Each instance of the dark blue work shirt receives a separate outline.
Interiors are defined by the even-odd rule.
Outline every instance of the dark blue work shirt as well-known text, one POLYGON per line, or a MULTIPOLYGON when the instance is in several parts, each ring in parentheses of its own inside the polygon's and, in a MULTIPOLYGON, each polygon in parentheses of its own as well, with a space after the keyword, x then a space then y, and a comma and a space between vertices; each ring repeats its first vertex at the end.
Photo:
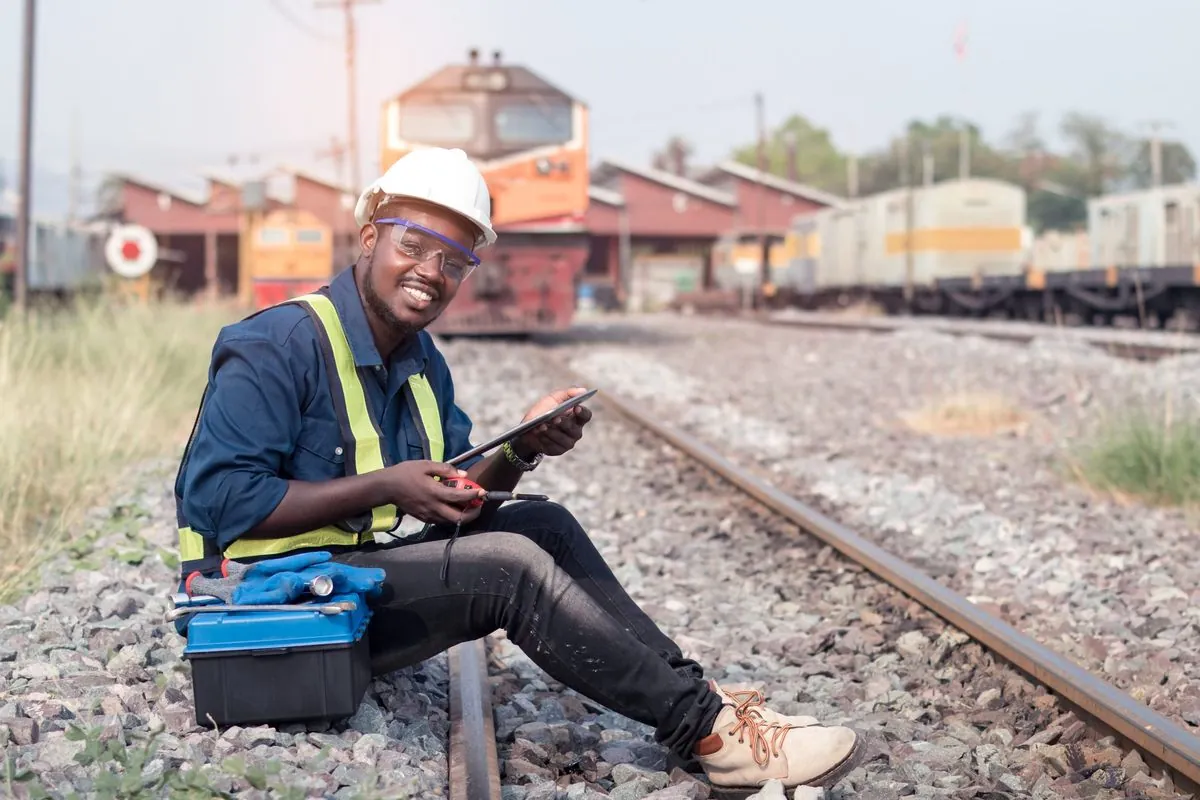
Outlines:
MULTIPOLYGON (((289 480, 322 481, 345 476, 345 449, 330 393, 329 380, 314 324, 303 307, 288 303, 222 329, 214 346, 209 373, 210 389, 186 465, 175 490, 181 493, 183 513, 193 530, 206 537, 214 537, 222 549, 266 518, 285 496, 289 480)), ((355 362, 365 379, 370 406, 381 427, 392 462, 423 459, 422 440, 403 392, 409 376, 424 371, 439 402, 447 460, 471 448, 471 419, 455 404, 453 383, 447 363, 425 330, 396 349, 385 363, 376 349, 350 266, 330 282, 330 296, 345 329, 355 362)), ((479 460, 478 456, 459 466, 464 469, 479 460)))

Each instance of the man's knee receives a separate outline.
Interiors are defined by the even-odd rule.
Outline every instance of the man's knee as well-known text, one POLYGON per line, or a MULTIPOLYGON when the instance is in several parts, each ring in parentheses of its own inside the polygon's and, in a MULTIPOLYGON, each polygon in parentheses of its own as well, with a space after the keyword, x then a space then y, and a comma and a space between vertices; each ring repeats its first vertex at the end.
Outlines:
POLYGON ((570 536, 583 533, 583 528, 571 511, 561 504, 551 501, 527 501, 518 506, 514 506, 509 509, 514 528, 548 530, 560 535, 570 536))
POLYGON ((494 531, 485 534, 487 548, 484 556, 490 564, 517 572, 526 573, 542 573, 554 566, 553 560, 548 553, 528 538, 519 534, 502 531, 494 531))

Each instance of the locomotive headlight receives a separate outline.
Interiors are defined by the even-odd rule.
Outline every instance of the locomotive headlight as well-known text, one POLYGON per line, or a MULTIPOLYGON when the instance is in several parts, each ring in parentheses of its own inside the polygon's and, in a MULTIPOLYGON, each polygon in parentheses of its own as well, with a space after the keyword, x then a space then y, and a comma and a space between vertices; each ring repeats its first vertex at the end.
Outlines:
POLYGON ((536 167, 539 174, 544 175, 548 175, 553 170, 553 166, 549 160, 543 157, 536 162, 536 167))

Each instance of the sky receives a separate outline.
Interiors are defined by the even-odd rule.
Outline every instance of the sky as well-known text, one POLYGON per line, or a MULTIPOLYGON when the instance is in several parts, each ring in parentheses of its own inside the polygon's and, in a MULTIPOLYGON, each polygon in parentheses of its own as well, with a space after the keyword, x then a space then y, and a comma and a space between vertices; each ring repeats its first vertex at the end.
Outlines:
MULTIPOLYGON (((1194 102, 1200 4, 1189 0, 1075 0, 745 0, 611 0, 589 3, 566 0, 365 0, 356 8, 361 185, 377 172, 380 112, 384 100, 448 63, 463 62, 470 47, 528 67, 589 105, 593 162, 607 156, 642 164, 674 133, 694 143, 696 163, 712 162, 756 138, 754 93, 763 93, 768 128, 796 112, 828 130, 841 148, 862 152, 885 144, 909 119, 949 114, 969 117, 993 141, 1008 131, 1022 112, 1039 111, 1043 133, 1053 145, 1060 116, 1074 110, 1097 114, 1135 134, 1151 121, 1170 122, 1163 135, 1176 137, 1200 155, 1200 103, 1194 102), (967 32, 965 60, 955 59, 954 40, 961 25, 967 32)), ((203 195, 202 169, 228 169, 228 159, 258 156, 260 165, 295 164, 333 176, 333 163, 316 155, 348 130, 343 14, 323 0, 37 0, 33 203, 39 215, 63 212, 74 141, 88 200, 106 172, 119 171, 203 195)), ((0 174, 11 192, 16 184, 23 0, 0 1, 0 174)))

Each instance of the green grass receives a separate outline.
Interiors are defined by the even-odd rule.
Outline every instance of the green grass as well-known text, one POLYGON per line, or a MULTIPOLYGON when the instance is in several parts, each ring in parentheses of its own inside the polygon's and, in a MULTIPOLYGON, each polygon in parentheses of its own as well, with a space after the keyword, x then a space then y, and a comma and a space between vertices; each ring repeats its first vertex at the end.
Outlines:
POLYGON ((186 440, 205 379, 212 344, 221 326, 240 318, 235 308, 167 302, 127 302, 104 296, 55 311, 39 310, 0 317, 0 494, 0 602, 12 602, 42 562, 72 545, 81 535, 83 513, 118 489, 123 469, 142 459, 177 456, 186 440))
POLYGON ((1168 405, 1163 411, 1153 411, 1145 408, 1129 409, 1107 420, 1101 427, 1093 443, 1081 449, 1075 460, 1075 469, 1082 479, 1095 488, 1125 500, 1134 499, 1154 504, 1193 507, 1200 503, 1200 417, 1174 415, 1168 405))

